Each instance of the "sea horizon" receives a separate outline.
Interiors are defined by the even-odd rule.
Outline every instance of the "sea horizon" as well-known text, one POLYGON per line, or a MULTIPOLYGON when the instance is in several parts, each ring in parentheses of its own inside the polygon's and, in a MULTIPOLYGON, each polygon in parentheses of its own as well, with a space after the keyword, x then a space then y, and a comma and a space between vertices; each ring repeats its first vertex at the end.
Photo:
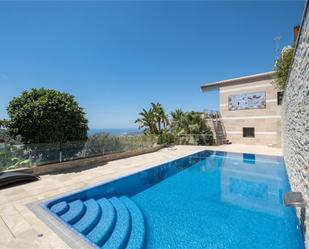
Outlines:
POLYGON ((91 136, 97 133, 108 133, 112 135, 122 136, 129 135, 133 135, 142 134, 143 132, 143 131, 137 128, 133 128, 134 127, 130 128, 90 128, 88 132, 88 136, 91 136))

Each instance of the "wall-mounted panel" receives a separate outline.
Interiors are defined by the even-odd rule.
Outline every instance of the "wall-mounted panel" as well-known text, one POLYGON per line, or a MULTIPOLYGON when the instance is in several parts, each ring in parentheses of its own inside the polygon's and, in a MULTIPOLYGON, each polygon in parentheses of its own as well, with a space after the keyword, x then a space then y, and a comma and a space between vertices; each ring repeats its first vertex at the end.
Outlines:
POLYGON ((266 92, 256 92, 252 93, 247 93, 235 95, 232 95, 228 97, 228 107, 229 111, 239 110, 258 109, 265 109, 266 107, 266 92))

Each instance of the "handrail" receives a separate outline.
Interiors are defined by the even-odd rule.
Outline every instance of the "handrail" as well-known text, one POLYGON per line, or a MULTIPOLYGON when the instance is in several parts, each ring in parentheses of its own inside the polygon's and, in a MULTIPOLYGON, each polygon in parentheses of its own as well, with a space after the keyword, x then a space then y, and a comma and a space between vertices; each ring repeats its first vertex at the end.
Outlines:
POLYGON ((221 113, 219 112, 221 111, 204 109, 204 118, 207 120, 211 120, 213 124, 215 139, 216 144, 219 145, 224 144, 226 141, 226 133, 222 118, 221 117, 221 113))
POLYGON ((288 192, 284 194, 284 205, 286 206, 290 206, 304 208, 306 207, 306 204, 304 200, 301 192, 288 192))

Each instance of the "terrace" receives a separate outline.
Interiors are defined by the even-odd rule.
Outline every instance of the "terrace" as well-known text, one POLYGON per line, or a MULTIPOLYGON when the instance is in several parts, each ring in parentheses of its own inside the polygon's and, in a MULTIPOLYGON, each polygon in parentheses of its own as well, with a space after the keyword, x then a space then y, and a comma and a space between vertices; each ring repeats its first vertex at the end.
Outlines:
POLYGON ((156 152, 113 161, 107 163, 90 169, 65 172, 54 174, 50 174, 42 175, 40 181, 30 183, 4 189, 1 190, 0 201, 0 231, 1 235, 0 248, 16 249, 17 248, 54 248, 70 248, 70 246, 30 210, 28 205, 34 202, 42 201, 52 197, 100 183, 108 181, 146 169, 162 163, 200 151, 207 150, 213 150, 246 153, 250 153, 272 155, 282 155, 282 151, 277 148, 269 148, 265 146, 238 145, 234 144, 233 145, 211 146, 180 146, 162 149, 156 152))

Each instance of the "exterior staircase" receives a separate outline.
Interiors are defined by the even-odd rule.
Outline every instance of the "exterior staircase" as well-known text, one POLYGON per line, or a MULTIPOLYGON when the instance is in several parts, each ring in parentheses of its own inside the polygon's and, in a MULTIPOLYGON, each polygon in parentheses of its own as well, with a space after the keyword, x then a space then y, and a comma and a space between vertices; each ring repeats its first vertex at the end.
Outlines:
POLYGON ((121 196, 123 197, 102 198, 97 200, 93 199, 89 199, 84 201, 80 200, 76 200, 68 203, 64 201, 57 203, 50 207, 51 211, 62 219, 99 248, 108 249, 143 249, 145 245, 146 228, 143 214, 133 200, 126 196, 121 196))
POLYGON ((210 128, 214 136, 214 144, 216 145, 220 145, 228 143, 226 133, 221 115, 219 111, 214 111, 204 110, 204 118, 206 123, 210 128))

